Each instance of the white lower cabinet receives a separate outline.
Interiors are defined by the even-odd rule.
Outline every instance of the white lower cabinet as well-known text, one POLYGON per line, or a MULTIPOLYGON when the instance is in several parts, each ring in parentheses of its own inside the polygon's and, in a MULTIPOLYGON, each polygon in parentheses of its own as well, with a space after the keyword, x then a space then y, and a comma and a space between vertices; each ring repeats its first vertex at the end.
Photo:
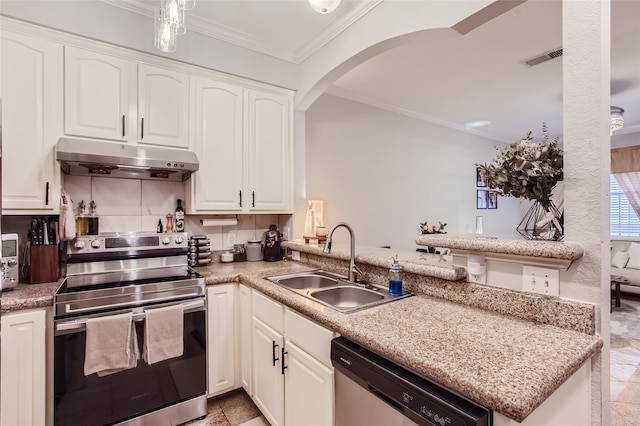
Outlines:
POLYGON ((281 371, 282 366, 281 362, 283 339, 282 335, 264 323, 254 316, 252 324, 253 356, 253 400, 268 421, 273 426, 279 426, 284 425, 284 378, 281 371))
POLYGON ((334 374, 330 359, 330 342, 337 334, 299 315, 256 291, 252 291, 252 302, 253 387, 253 400, 272 426, 281 425, 329 426, 334 424, 334 374))
POLYGON ((0 332, 2 337, 1 358, 1 375, 0 424, 4 426, 44 426, 46 417, 46 310, 34 310, 2 315, 0 332))
POLYGON ((239 351, 238 324, 238 312, 236 300, 237 283, 215 285, 207 287, 207 388, 209 396, 217 395, 240 387, 238 357, 239 351))
POLYGON ((252 375, 252 321, 251 298, 251 288, 241 284, 239 287, 239 311, 240 351, 240 383, 249 396, 253 398, 252 375))

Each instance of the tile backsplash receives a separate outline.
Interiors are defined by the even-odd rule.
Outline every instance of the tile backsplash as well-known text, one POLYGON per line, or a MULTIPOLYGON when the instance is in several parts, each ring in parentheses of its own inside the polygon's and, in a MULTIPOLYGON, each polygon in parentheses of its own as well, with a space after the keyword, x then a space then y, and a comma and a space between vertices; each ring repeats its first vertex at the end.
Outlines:
MULTIPOLYGON (((185 185, 181 182, 166 182, 150 180, 126 179, 65 175, 63 189, 70 195, 76 209, 82 199, 88 207, 91 200, 95 202, 100 221, 100 232, 124 232, 139 231, 156 232, 158 220, 162 220, 163 226, 166 231, 166 216, 169 212, 174 216, 178 198, 185 200, 185 185)), ((276 224, 282 233, 292 226, 291 215, 239 215, 239 224, 232 226, 223 226, 205 227, 200 223, 200 219, 208 216, 199 216, 187 215, 186 220, 186 231, 191 235, 207 235, 211 240, 211 250, 223 250, 231 247, 236 243, 245 243, 249 239, 260 239, 271 224, 276 224)))
MULTIPOLYGON (((158 220, 162 219, 163 227, 166 231, 166 215, 170 213, 174 215, 178 199, 185 199, 185 185, 180 182, 167 182, 147 180, 111 178, 64 175, 63 189, 69 194, 74 204, 74 211, 77 215, 79 202, 83 199, 88 209, 91 200, 95 201, 99 220, 99 229, 101 233, 111 232, 156 231, 158 220)), ((271 224, 276 224, 282 233, 291 232, 293 224, 291 215, 245 214, 239 216, 238 225, 205 227, 199 221, 204 218, 211 218, 216 216, 187 215, 185 219, 186 231, 191 235, 206 235, 211 239, 211 250, 224 250, 230 248, 236 243, 246 244, 247 239, 260 239, 271 224)), ((7 216, 2 217, 2 232, 14 232, 19 234, 21 247, 25 244, 31 216, 7 216)))

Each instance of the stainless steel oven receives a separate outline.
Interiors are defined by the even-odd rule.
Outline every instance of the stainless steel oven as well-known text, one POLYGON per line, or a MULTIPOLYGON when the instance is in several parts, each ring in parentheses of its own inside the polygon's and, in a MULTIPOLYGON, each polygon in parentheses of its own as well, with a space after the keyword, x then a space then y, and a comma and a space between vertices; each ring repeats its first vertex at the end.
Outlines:
POLYGON ((177 425, 206 415, 206 367, 205 288, 204 279, 187 265, 187 234, 120 234, 77 237, 68 250, 67 276, 55 295, 54 380, 54 425, 58 426, 130 424, 135 425, 177 425), (145 337, 146 310, 179 304, 183 310, 183 355, 150 364, 139 358, 135 367, 107 375, 91 374, 85 377, 84 366, 86 347, 86 324, 89 319, 131 312, 138 342, 138 350, 142 353, 145 337))

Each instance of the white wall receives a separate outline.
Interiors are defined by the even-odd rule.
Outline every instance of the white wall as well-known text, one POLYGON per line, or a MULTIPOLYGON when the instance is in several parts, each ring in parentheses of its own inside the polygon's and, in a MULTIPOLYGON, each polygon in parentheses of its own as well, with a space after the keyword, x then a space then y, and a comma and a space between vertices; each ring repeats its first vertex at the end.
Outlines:
POLYGON ((323 95, 306 112, 306 198, 324 200, 325 221, 327 225, 340 221, 347 221, 355 230, 358 244, 377 246, 390 245, 393 249, 414 251, 414 239, 420 233, 419 224, 425 221, 436 224, 440 221, 448 224, 446 230, 453 235, 474 234, 477 214, 483 216, 484 235, 505 238, 519 238, 516 228, 529 205, 513 198, 499 197, 497 210, 476 209, 476 164, 492 161, 495 156, 495 142, 399 114, 329 95, 323 95))

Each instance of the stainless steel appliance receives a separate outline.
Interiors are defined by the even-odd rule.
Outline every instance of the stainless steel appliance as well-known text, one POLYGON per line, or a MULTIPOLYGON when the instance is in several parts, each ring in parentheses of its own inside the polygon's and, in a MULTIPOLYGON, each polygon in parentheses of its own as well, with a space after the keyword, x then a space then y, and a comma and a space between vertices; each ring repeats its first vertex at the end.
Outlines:
POLYGON ((492 422, 492 411, 468 400, 430 381, 423 378, 343 337, 332 340, 331 357, 335 370, 335 426, 358 426, 381 425, 408 426, 490 426, 492 422))
POLYGON ((205 318, 205 284, 203 278, 187 265, 187 233, 174 234, 136 233, 76 237, 68 248, 67 275, 54 297, 54 426, 99 425, 125 424, 132 425, 177 425, 206 415, 206 341, 205 318), (83 375, 86 341, 86 323, 88 319, 128 312, 132 312, 141 354, 145 337, 145 309, 180 304, 184 310, 184 355, 148 365, 143 359, 138 360, 136 367, 101 377, 97 374, 83 375))
POLYGON ((75 175, 84 175, 106 177, 132 178, 158 180, 183 181, 187 180, 191 174, 199 169, 199 163, 195 153, 188 151, 170 149, 157 147, 138 146, 89 140, 83 140, 68 138, 60 138, 56 146, 56 158, 65 173, 75 175))
POLYGON ((1 278, 2 283, 0 288, 3 290, 11 289, 17 287, 19 281, 18 240, 18 235, 14 233, 9 234, 2 234, 1 237, 2 244, 0 264, 1 278))

